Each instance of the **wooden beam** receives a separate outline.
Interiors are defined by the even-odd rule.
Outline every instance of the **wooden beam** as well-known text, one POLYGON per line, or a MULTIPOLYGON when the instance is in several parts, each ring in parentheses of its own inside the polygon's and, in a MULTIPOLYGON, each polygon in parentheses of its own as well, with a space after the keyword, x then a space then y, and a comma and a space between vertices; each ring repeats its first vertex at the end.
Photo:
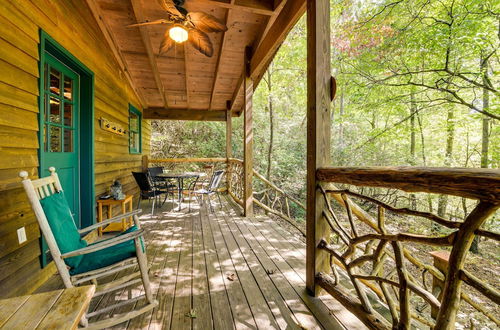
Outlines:
POLYGON ((213 111, 201 110, 177 109, 155 108, 148 108, 144 110, 143 118, 146 119, 171 120, 180 120, 203 121, 226 121, 226 111, 224 110, 213 111))
MULTIPOLYGON (((165 94, 165 89, 162 82, 160 77, 158 68, 156 58, 153 51, 151 42, 148 31, 148 26, 142 26, 138 27, 147 53, 148 59, 150 63, 153 74, 154 79, 159 92, 165 107, 168 108, 167 100, 165 94)), ((146 18, 143 12, 143 5, 142 0, 131 0, 131 2, 135 17, 137 22, 142 22, 146 20, 146 18)))
POLYGON ((211 6, 215 6, 230 9, 235 9, 239 11, 243 11, 250 12, 256 14, 265 15, 269 16, 273 14, 274 10, 272 2, 267 1, 263 1, 247 0, 231 1, 230 3, 221 1, 213 0, 196 0, 196 4, 206 4, 211 6))
POLYGON ((306 1, 302 0, 287 0, 283 7, 266 34, 259 47, 255 51, 252 57, 250 68, 250 75, 256 84, 260 81, 261 78, 282 42, 283 42, 289 32, 304 13, 306 9, 306 1))
POLYGON ((316 188, 319 183, 316 177, 316 170, 329 164, 331 159, 330 150, 331 125, 330 108, 330 10, 329 1, 313 0, 307 0, 307 117, 307 180, 306 239, 306 287, 311 295, 318 295, 320 287, 317 285, 316 276, 318 272, 330 273, 329 256, 325 251, 316 248, 322 239, 329 241, 330 233, 327 223, 322 217, 322 212, 325 207, 325 202, 321 192, 316 188))
POLYGON ((190 107, 189 88, 190 84, 189 77, 189 68, 188 49, 188 45, 187 47, 188 42, 184 42, 184 57, 185 79, 186 99, 186 106, 188 110, 190 107))
POLYGON ((87 4, 91 11, 103 35, 115 58, 120 68, 123 72, 127 80, 139 101, 142 108, 145 108, 147 105, 143 96, 140 91, 136 86, 129 72, 125 61, 122 54, 115 41, 111 33, 109 28, 103 18, 103 15, 99 6, 96 2, 96 0, 86 0, 87 4))
POLYGON ((496 169, 468 168, 412 167, 405 166, 401 167, 342 167, 320 168, 317 172, 317 180, 326 181, 358 185, 395 188, 410 192, 423 192, 454 195, 469 198, 485 200, 500 201, 500 170, 496 169))
POLYGON ((287 0, 276 0, 275 3, 275 9, 273 13, 269 18, 265 28, 264 29, 259 37, 253 45, 253 49, 258 49, 258 48, 268 33, 270 29, 283 9, 285 4, 286 4, 287 0))
POLYGON ((237 99, 239 96, 242 89, 245 78, 245 72, 243 72, 238 81, 236 86, 237 86, 233 93, 231 101, 231 111, 234 112, 235 112, 236 108, 235 107, 237 99))
POLYGON ((228 191, 230 190, 231 182, 230 183, 231 175, 231 165, 229 161, 232 157, 232 120, 231 105, 229 101, 227 102, 226 119, 226 159, 227 165, 226 178, 226 182, 228 191))
POLYGON ((225 158, 164 158, 162 159, 152 159, 148 162, 151 163, 188 163, 201 162, 208 163, 221 162, 225 162, 228 160, 225 158))
MULTIPOLYGON (((209 107, 210 110, 212 110, 212 106, 214 97, 215 96, 216 86, 219 76, 219 72, 220 62, 222 58, 222 54, 226 41, 227 31, 223 32, 222 33, 222 38, 219 49, 218 56, 215 69, 215 75, 212 86, 212 90, 210 98, 209 107)), ((232 20, 231 16, 231 9, 226 10, 225 21, 226 26, 228 26, 230 21, 232 20)), ((231 0, 231 4, 233 4, 235 0, 231 0)))
MULTIPOLYGON (((265 28, 262 33, 253 44, 253 49, 261 49, 261 45, 264 40, 269 40, 267 37, 272 27, 276 27, 274 29, 278 29, 274 24, 279 16, 282 20, 286 19, 281 14, 284 9, 286 4, 293 0, 275 0, 275 9, 272 15, 270 16, 265 28)), ((241 77, 233 94, 232 101, 233 106, 232 111, 236 113, 235 104, 235 100, 239 97, 242 90, 243 78, 244 72, 241 77)), ((261 78, 270 63, 270 59, 257 76, 253 75, 254 81, 254 87, 258 84, 261 78)), ((276 52, 284 38, 278 42, 276 49, 273 51, 276 52)), ((287 7, 288 12, 294 12, 294 8, 287 7)), ((274 52, 270 58, 271 60, 274 56, 274 52)), ((295 23, 288 28, 291 29, 295 23)), ((241 112, 238 112, 237 115, 241 114, 241 112)), ((288 32, 286 30, 285 37, 288 32)))
POLYGON ((253 191, 252 187, 253 169, 253 116, 252 112, 253 102, 253 93, 254 89, 253 82, 249 74, 249 67, 251 50, 248 46, 245 50, 245 57, 244 64, 245 68, 244 87, 244 151, 244 187, 243 191, 244 215, 246 217, 253 217, 253 191))
POLYGON ((232 156, 232 116, 230 108, 230 106, 228 103, 228 108, 226 111, 226 157, 228 160, 233 157, 232 156))

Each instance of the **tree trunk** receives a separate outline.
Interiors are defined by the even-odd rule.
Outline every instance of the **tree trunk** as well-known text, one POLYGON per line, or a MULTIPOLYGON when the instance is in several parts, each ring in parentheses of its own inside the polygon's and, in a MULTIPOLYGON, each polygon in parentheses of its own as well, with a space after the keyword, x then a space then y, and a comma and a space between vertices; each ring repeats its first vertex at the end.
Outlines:
POLYGON ((342 87, 340 88, 339 103, 339 121, 338 138, 338 142, 339 150, 342 151, 343 149, 343 125, 344 105, 344 92, 342 87))
MULTIPOLYGON (((417 111, 416 116, 418 122, 420 135, 421 143, 422 161, 424 166, 427 166, 426 160, 425 145, 425 139, 423 129, 422 121, 418 112, 417 111)), ((427 194, 428 210, 431 214, 433 211, 433 207, 432 198, 430 194, 427 194)))
MULTIPOLYGON (((448 109, 446 122, 447 126, 447 137, 446 141, 445 162, 445 166, 450 167, 452 164, 452 159, 454 142, 455 130, 455 124, 454 119, 455 115, 453 105, 450 104, 448 109)), ((448 195, 439 195, 438 208, 437 212, 439 216, 444 217, 446 213, 447 204, 448 202, 448 195)))
MULTIPOLYGON (((415 117, 417 113, 417 104, 416 106, 414 91, 412 90, 410 97, 411 104, 410 107, 410 154, 409 163, 412 167, 416 165, 416 134, 415 121, 415 117)), ((416 195, 412 193, 409 194, 410 206, 412 209, 416 210, 417 206, 416 195)))
MULTIPOLYGON (((489 139, 490 117, 483 115, 482 124, 482 137, 481 160, 481 168, 489 168, 489 159, 488 155, 489 149, 489 139)), ((488 63, 487 59, 481 59, 480 64, 483 77, 483 84, 486 85, 488 78, 488 63)), ((482 110, 489 111, 489 91, 483 87, 482 94, 483 92, 482 99, 482 110)), ((470 251, 476 254, 480 253, 479 252, 479 238, 477 235, 474 239, 470 248, 470 251)))

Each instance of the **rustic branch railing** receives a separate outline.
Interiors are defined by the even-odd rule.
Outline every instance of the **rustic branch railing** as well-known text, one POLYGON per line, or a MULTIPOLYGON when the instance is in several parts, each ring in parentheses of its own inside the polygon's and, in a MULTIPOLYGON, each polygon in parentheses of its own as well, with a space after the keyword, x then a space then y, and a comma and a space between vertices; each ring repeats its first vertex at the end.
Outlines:
POLYGON ((237 159, 231 158, 228 159, 227 168, 228 194, 233 198, 233 200, 243 207, 244 190, 243 179, 244 172, 243 161, 237 159))
MULTIPOLYGON (((299 209, 305 212, 305 205, 292 196, 281 189, 268 180, 253 169, 253 187, 258 191, 253 192, 254 199, 253 200, 254 204, 266 211, 279 217, 285 220, 298 230, 305 236, 305 232, 298 222, 294 213, 294 209, 299 209)), ((238 204, 242 205, 243 193, 243 161, 237 159, 231 158, 228 163, 229 181, 229 193, 238 204)))
POLYGON ((316 276, 317 283, 363 321, 367 326, 379 329, 419 327, 423 326, 438 329, 453 329, 461 300, 466 302, 500 327, 498 317, 470 298, 461 288, 463 281, 496 304, 500 302, 500 292, 474 276, 464 269, 467 254, 475 236, 478 235, 499 241, 499 234, 480 229, 481 225, 500 207, 500 170, 490 170, 434 168, 325 168, 317 170, 317 179, 322 182, 318 188, 324 198, 327 206, 323 213, 323 220, 328 223, 331 233, 326 233, 316 248, 326 251, 330 256, 331 274, 319 272, 316 276), (403 191, 447 194, 480 200, 463 222, 454 222, 434 214, 405 208, 397 208, 375 199, 347 189, 337 189, 331 182, 364 186, 395 188, 403 191), (429 234, 400 232, 390 218, 386 216, 386 211, 394 215, 424 218, 439 226, 444 227, 444 234, 429 234), (415 244, 451 248, 446 274, 416 256, 415 244), (438 300, 427 288, 424 274, 430 274, 444 284, 438 300), (363 210, 354 200, 371 203, 377 206, 377 214, 373 216, 363 210), (352 294, 340 286, 340 272, 354 289, 352 294), (335 200, 345 212, 345 217, 340 217, 330 203, 330 199, 335 200), (372 305, 370 295, 385 303, 383 310, 372 305), (422 281, 417 280, 414 272, 409 271, 409 267, 422 273, 422 281), (429 311, 417 306, 430 305, 429 311))
POLYGON ((254 170, 253 172, 254 178, 254 186, 260 190, 254 192, 254 203, 266 211, 275 215, 285 220, 298 230, 305 236, 305 231, 299 224, 297 220, 296 210, 301 210, 304 214, 306 209, 305 205, 269 181, 263 176, 254 170))

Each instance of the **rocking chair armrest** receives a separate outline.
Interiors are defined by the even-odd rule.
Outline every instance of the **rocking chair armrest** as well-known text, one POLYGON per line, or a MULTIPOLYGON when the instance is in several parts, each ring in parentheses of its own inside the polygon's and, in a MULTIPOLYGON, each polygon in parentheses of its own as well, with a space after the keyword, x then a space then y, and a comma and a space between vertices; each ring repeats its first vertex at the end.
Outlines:
POLYGON ((104 249, 130 240, 135 239, 144 235, 144 230, 140 229, 123 235, 115 236, 114 238, 94 244, 88 246, 84 248, 79 249, 60 255, 64 259, 71 257, 78 256, 90 253, 104 249))
POLYGON ((142 209, 138 209, 127 213, 118 215, 111 218, 95 224, 81 229, 77 231, 81 234, 89 232, 100 227, 107 225, 114 222, 121 221, 121 219, 132 216, 137 214, 142 213, 142 209))

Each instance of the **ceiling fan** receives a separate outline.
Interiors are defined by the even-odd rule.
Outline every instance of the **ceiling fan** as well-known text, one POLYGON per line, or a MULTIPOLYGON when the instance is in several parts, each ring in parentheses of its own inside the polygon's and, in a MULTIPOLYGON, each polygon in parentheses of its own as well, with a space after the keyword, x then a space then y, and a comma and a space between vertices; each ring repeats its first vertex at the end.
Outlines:
POLYGON ((161 43, 159 53, 160 55, 169 51, 176 43, 182 43, 187 41, 196 49, 209 58, 213 55, 213 45, 207 33, 227 31, 227 26, 212 15, 202 12, 189 12, 183 7, 185 0, 158 0, 163 9, 167 12, 167 18, 158 20, 150 21, 129 25, 129 27, 164 24, 168 26, 161 43))

